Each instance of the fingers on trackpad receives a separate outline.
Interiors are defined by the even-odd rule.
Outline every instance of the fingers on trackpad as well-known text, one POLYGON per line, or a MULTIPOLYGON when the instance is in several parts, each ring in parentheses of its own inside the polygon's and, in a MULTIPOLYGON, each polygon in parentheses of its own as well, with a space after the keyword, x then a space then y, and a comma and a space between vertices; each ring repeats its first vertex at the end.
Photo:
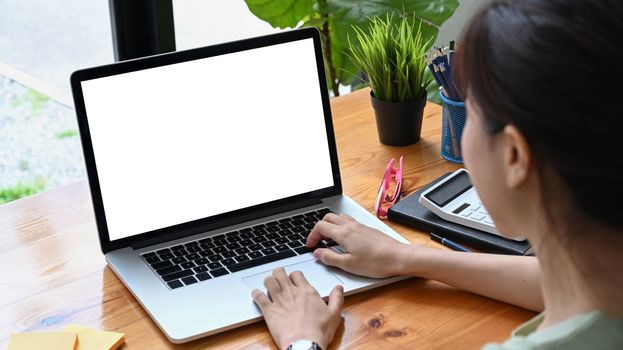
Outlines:
MULTIPOLYGON (((336 276, 323 264, 314 260, 310 260, 308 261, 302 262, 286 266, 284 268, 287 274, 289 274, 295 271, 301 271, 309 282, 318 292, 323 297, 328 296, 332 289, 339 284, 343 284, 343 282, 336 276)), ((263 283, 265 278, 272 274, 273 269, 242 278, 243 282, 251 289, 249 290, 258 289, 266 293, 267 293, 266 289, 263 283)))

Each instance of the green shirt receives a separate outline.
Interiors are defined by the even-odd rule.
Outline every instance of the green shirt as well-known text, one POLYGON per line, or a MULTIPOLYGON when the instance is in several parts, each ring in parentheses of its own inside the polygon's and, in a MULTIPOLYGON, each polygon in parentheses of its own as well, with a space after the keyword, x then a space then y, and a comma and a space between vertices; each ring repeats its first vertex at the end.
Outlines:
POLYGON ((486 344, 482 350, 564 350, 588 349, 593 350, 612 349, 623 350, 623 320, 616 320, 611 318, 599 311, 594 311, 574 316, 557 324, 540 331, 536 331, 544 318, 543 312, 514 330, 511 338, 502 344, 486 344))

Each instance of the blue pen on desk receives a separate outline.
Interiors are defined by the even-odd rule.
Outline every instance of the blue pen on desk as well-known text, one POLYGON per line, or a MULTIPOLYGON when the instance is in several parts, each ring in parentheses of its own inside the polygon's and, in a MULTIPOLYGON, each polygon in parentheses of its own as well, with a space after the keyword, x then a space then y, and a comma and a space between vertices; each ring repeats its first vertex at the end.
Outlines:
POLYGON ((451 241, 446 238, 440 236, 431 232, 430 236, 432 240, 450 248, 456 251, 467 252, 471 252, 471 251, 459 244, 451 241))

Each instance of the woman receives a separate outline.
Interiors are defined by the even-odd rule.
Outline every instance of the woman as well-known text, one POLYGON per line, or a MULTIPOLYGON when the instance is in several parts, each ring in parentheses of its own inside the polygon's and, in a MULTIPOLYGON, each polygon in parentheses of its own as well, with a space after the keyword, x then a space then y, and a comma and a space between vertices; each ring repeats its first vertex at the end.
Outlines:
MULTIPOLYGON (((468 120, 463 137, 464 159, 472 181, 500 232, 511 237, 528 236, 539 258, 451 252, 416 245, 402 244, 347 217, 329 214, 313 228, 306 245, 313 247, 324 236, 341 244, 349 252, 342 255, 328 249, 318 249, 313 252, 318 260, 356 274, 375 277, 410 275, 433 279, 479 294, 543 313, 523 326, 504 344, 488 344, 488 349, 623 349, 623 233, 622 206, 623 194, 623 149, 619 136, 623 131, 623 114, 618 102, 623 96, 623 4, 620 0, 499 0, 484 8, 470 23, 461 42, 460 71, 467 93, 468 120)), ((336 286, 325 304, 299 271, 287 276, 281 268, 264 281, 272 300, 256 289, 251 295, 262 311, 275 341, 281 349, 300 339, 312 340, 325 350, 341 321, 342 289, 336 286)))

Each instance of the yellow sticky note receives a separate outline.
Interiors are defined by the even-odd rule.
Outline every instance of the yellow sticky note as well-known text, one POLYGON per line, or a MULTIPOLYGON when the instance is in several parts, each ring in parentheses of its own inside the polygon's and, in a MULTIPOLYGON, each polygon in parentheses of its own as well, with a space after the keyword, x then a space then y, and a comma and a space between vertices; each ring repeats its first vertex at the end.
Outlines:
POLYGON ((124 334, 115 332, 102 331, 78 325, 73 324, 65 327, 63 331, 74 332, 77 334, 78 342, 77 350, 114 350, 124 343, 124 334))
POLYGON ((43 349, 50 350, 72 350, 76 349, 77 337, 75 332, 35 332, 33 333, 20 333, 12 335, 7 350, 39 350, 43 349))

